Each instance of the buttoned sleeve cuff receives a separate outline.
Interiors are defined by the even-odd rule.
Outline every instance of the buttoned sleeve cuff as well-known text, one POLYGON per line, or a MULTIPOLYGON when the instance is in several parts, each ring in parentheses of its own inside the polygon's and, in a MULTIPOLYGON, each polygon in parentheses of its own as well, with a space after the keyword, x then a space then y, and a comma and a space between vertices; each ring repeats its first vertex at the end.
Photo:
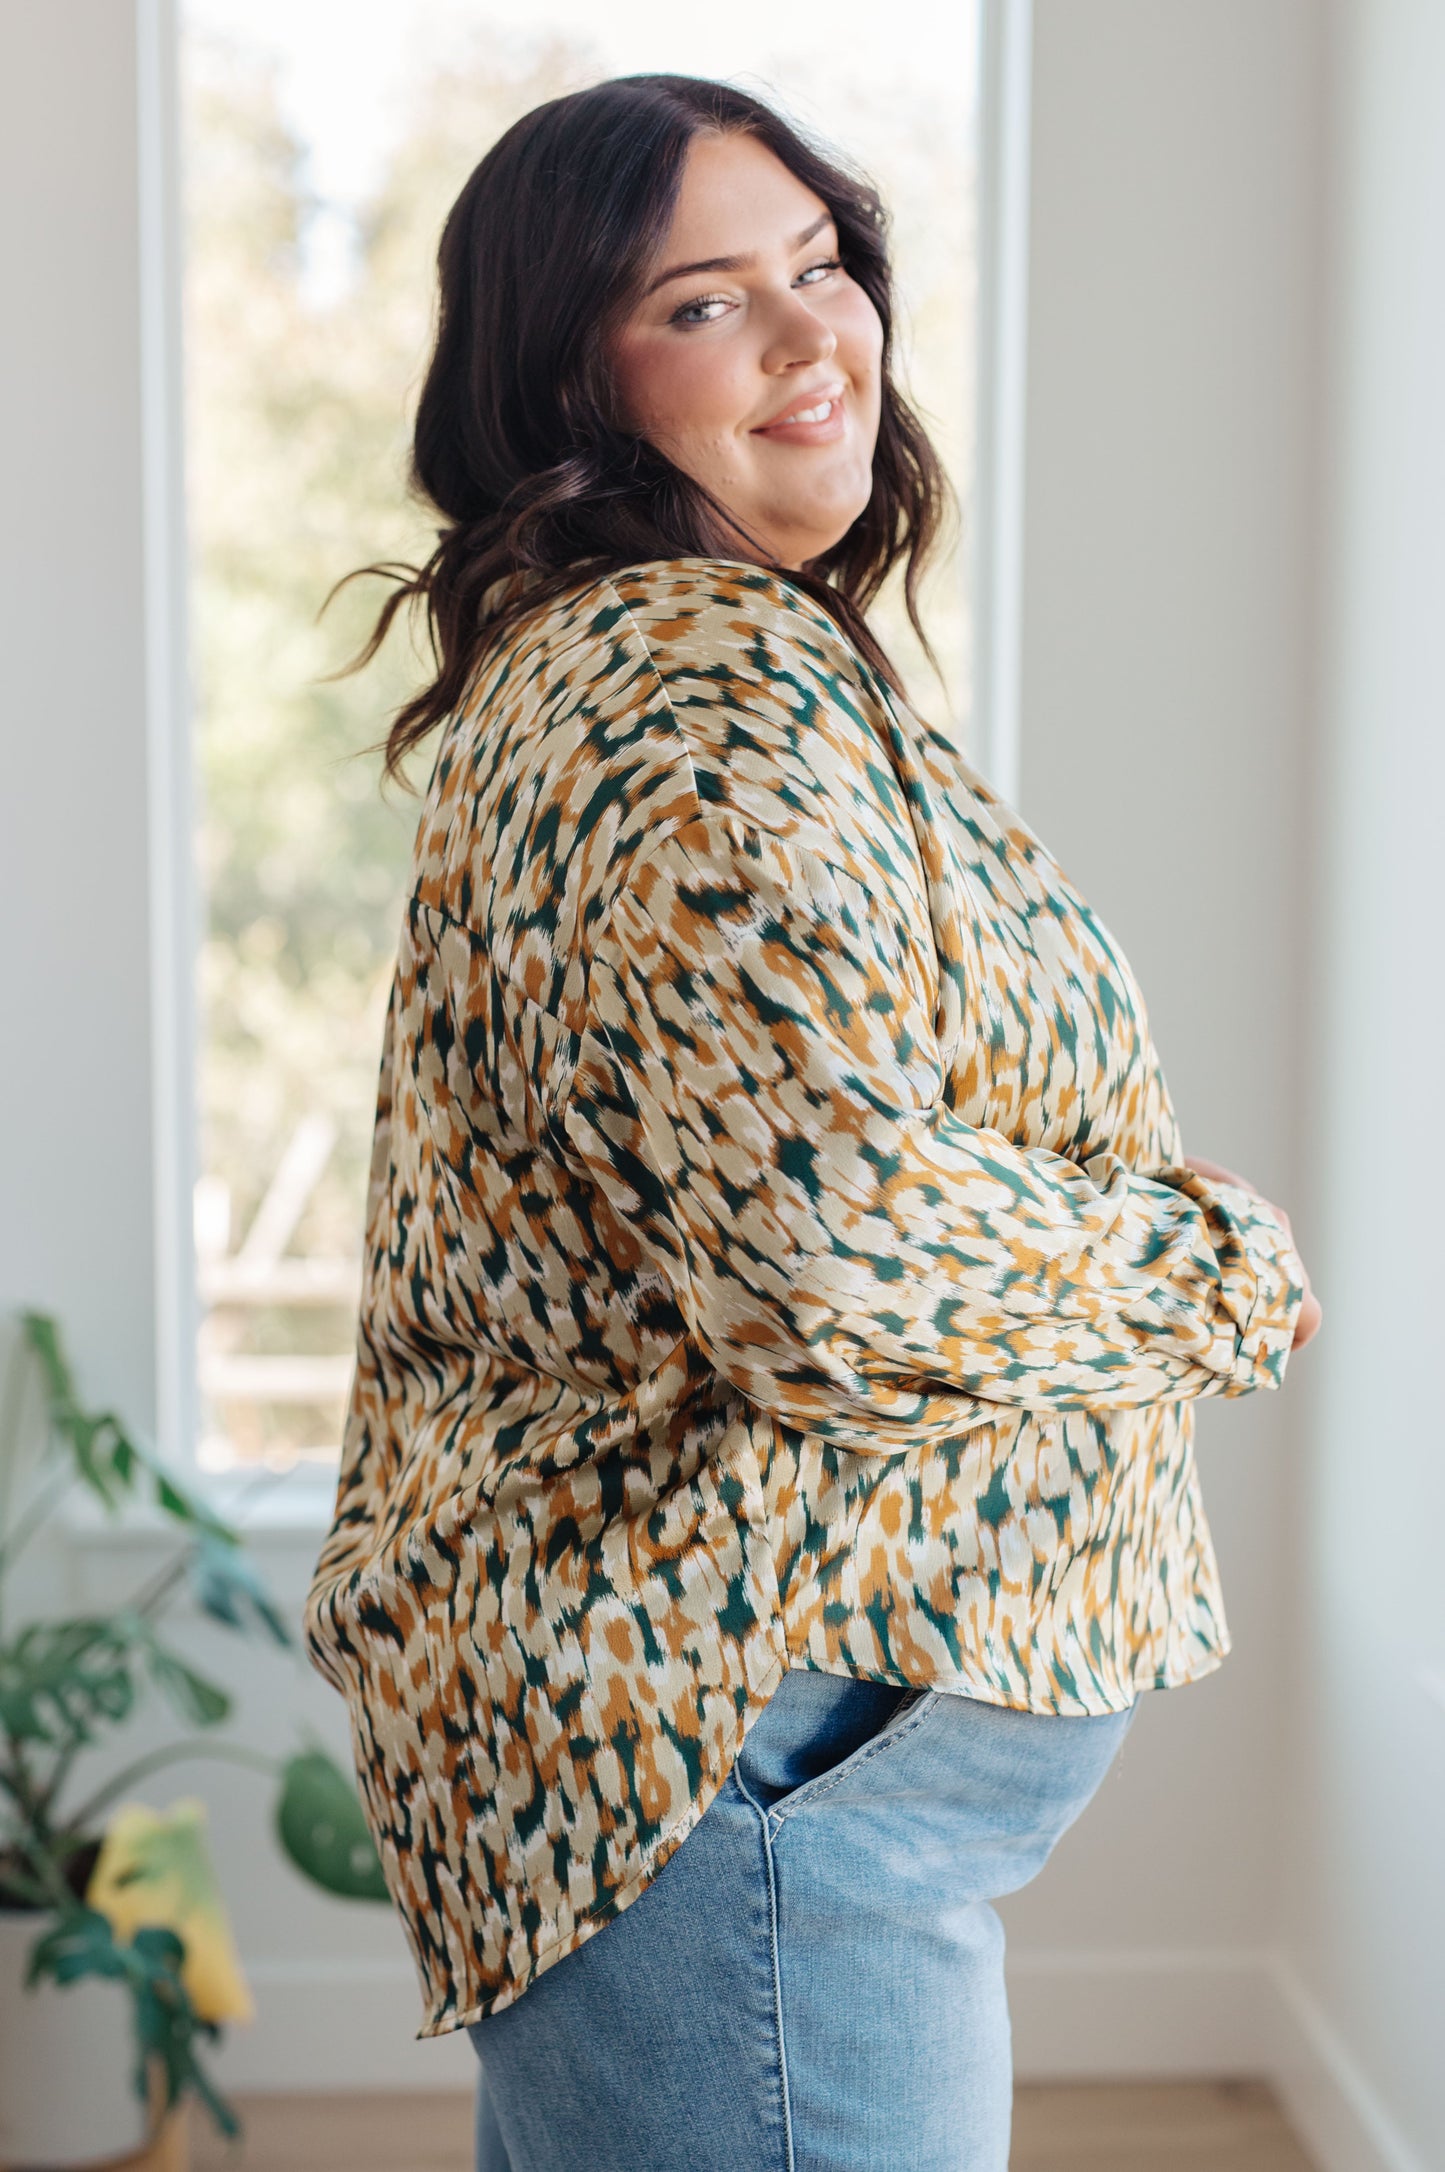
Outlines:
POLYGON ((1185 1165, 1160 1172, 1156 1179, 1194 1200, 1202 1211, 1210 1243, 1220 1263, 1222 1292, 1235 1328, 1233 1359, 1219 1369, 1226 1375, 1220 1393, 1235 1395, 1282 1384, 1306 1287, 1305 1271, 1284 1220, 1266 1200, 1243 1187, 1213 1183, 1185 1165))

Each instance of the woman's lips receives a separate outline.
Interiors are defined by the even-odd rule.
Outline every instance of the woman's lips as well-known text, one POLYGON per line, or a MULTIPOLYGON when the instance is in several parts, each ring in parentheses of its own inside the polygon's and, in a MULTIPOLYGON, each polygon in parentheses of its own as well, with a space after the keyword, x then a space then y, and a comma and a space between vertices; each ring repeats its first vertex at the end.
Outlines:
POLYGON ((829 442, 842 435, 846 426, 843 386, 839 385, 801 397, 772 422, 756 429, 753 434, 768 437, 771 441, 809 445, 829 442))

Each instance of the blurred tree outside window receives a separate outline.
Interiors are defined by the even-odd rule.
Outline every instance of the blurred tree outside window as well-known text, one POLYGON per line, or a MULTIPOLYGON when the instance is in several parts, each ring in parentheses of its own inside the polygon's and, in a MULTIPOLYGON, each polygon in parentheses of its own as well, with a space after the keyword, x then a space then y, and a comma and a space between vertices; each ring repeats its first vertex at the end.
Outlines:
POLYGON ((317 620, 332 583, 358 563, 424 557, 432 534, 404 487, 408 416, 426 359, 439 226, 461 183, 498 134, 535 103, 603 77, 650 67, 729 76, 777 100, 872 173, 892 210, 900 292, 900 374, 933 431, 960 499, 960 537, 928 590, 927 619, 944 678, 933 676, 891 595, 874 615, 922 713, 964 734, 971 681, 966 556, 973 457, 976 137, 972 7, 905 0, 889 10, 842 0, 822 17, 792 0, 742 0, 702 22, 648 0, 618 10, 583 0, 534 0, 526 15, 475 0, 181 0, 186 442, 200 879, 203 901, 198 1076, 202 1173, 195 1194, 203 1467, 214 1470, 335 1460, 349 1378, 379 1042, 418 804, 379 787, 377 744, 422 664, 403 634, 359 677, 328 679, 368 631, 381 586, 357 583, 317 620))

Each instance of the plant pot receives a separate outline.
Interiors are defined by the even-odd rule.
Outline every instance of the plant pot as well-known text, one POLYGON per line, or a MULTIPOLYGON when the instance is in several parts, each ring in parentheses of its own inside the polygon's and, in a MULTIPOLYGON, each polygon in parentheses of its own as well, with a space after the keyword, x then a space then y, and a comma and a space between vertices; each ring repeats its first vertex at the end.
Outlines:
POLYGON ((138 2151, 147 2139, 147 2115, 134 2086, 135 2054, 131 2002, 122 1984, 85 1979, 63 1990, 48 1982, 27 1990, 23 1981, 29 1951, 48 1920, 38 1913, 0 1908, 0 2164, 10 2172, 42 2172, 99 2165, 138 2151))

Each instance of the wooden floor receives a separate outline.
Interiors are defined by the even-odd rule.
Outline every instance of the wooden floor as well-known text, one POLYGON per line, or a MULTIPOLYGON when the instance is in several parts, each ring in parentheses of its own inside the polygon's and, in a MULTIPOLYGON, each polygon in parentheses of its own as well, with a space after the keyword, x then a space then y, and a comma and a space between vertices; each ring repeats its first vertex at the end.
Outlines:
MULTIPOLYGON (((1012 2172, 1312 2172, 1311 2163, 1290 2133, 1268 2088, 1255 2082, 1021 2086, 1017 2096, 1012 2172)), ((464 2096, 395 2094, 345 2097, 272 2097, 240 2102, 246 2125, 245 2142, 234 2154, 200 2121, 194 2128, 194 2172, 379 2172, 470 2172, 471 2104, 464 2096)), ((685 2156, 679 2156, 677 2172, 686 2172, 685 2156)))
POLYGON ((1255 2082, 1189 2082, 1185 2083, 1067 2084, 1019 2088, 1016 2101, 1011 2172, 1313 2172, 1312 2162, 1290 2131, 1268 2086, 1255 2082))

